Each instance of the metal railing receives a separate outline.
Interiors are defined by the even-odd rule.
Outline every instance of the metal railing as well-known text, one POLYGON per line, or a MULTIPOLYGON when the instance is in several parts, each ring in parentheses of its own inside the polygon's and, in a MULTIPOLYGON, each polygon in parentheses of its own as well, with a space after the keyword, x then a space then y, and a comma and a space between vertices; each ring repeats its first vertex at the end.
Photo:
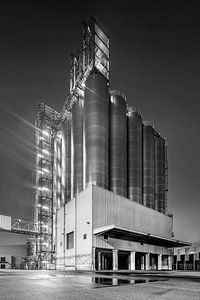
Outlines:
POLYGON ((28 234, 33 235, 38 234, 38 224, 35 222, 31 221, 27 221, 20 219, 12 218, 11 221, 11 230, 12 232, 28 234))

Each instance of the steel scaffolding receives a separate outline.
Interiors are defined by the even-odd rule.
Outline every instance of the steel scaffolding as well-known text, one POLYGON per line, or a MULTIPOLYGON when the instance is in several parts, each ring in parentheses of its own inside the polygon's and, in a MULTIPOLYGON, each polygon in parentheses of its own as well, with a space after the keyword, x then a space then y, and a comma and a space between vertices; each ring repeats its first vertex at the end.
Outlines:
POLYGON ((57 165, 59 162, 57 158, 57 153, 54 148, 58 146, 56 142, 61 122, 60 114, 46 105, 42 103, 39 107, 35 125, 36 131, 36 192, 34 216, 34 220, 38 225, 38 234, 35 249, 35 255, 38 261, 39 268, 44 269, 48 267, 48 265, 54 263, 55 243, 55 215, 58 204, 58 191, 55 190, 58 178, 57 169, 57 165))

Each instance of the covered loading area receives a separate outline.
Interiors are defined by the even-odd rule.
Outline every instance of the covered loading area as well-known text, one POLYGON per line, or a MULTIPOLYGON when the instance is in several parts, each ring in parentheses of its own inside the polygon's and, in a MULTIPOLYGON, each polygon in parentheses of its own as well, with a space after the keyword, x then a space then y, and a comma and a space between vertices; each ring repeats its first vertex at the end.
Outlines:
MULTIPOLYGON (((151 253, 136 251, 125 251, 121 249, 115 249, 95 248, 95 269, 98 270, 151 270, 172 269, 172 258, 170 255, 166 255, 151 253)), ((169 248, 177 247, 177 245, 188 245, 188 243, 183 242, 173 239, 160 237, 153 235, 131 230, 114 225, 105 226, 105 227, 94 229, 94 236, 102 236, 106 235, 107 241, 110 238, 114 238, 120 240, 125 240, 148 244, 158 246, 169 248)))
POLYGON ((98 270, 126 270, 130 269, 130 253, 129 251, 115 250, 108 249, 96 248, 95 251, 95 269, 98 270))

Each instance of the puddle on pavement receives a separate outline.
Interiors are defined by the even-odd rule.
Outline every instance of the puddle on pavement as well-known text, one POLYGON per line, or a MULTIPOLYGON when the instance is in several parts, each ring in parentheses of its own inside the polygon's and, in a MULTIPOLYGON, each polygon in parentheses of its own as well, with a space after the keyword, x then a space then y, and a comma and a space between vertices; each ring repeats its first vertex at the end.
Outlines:
MULTIPOLYGON (((134 284, 147 283, 151 282, 162 281, 161 279, 156 279, 146 278, 142 279, 138 278, 132 279, 126 279, 112 278, 94 277, 93 279, 92 277, 93 283, 94 283, 101 286, 101 285, 108 286, 112 286, 130 284, 134 284)), ((98 286, 97 286, 95 287, 100 287, 98 286)))
POLYGON ((69 281, 71 285, 88 288, 98 288, 112 286, 118 286, 132 284, 138 284, 156 282, 166 280, 168 279, 161 278, 157 278, 153 277, 154 278, 148 277, 150 278, 144 277, 133 277, 129 279, 129 278, 124 279, 116 277, 111 277, 91 276, 80 276, 69 274, 51 274, 50 277, 63 278, 67 278, 69 281))

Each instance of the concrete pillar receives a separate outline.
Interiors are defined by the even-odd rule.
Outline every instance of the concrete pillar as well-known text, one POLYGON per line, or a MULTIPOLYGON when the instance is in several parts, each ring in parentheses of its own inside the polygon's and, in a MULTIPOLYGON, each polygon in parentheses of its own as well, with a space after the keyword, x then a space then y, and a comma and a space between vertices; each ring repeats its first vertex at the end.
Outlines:
POLYGON ((95 247, 92 247, 92 270, 95 271, 96 270, 95 267, 95 254, 96 250, 95 247))
POLYGON ((158 257, 158 270, 162 270, 162 254, 159 254, 158 257))
POLYGON ((168 269, 171 270, 172 270, 172 257, 170 254, 168 257, 168 269))
POLYGON ((144 270, 145 268, 145 257, 146 256, 142 255, 141 260, 141 270, 144 270))
POLYGON ((145 256, 145 270, 150 270, 150 253, 146 253, 145 256))
POLYGON ((105 270, 105 258, 104 253, 102 253, 101 262, 101 266, 102 270, 105 270))
POLYGON ((184 256, 184 270, 186 270, 186 253, 184 256))
POLYGON ((113 250, 113 268, 114 272, 116 270, 118 270, 118 250, 113 250))
POLYGON ((131 251, 130 256, 130 270, 135 270, 135 251, 131 251))
POLYGON ((97 255, 98 266, 98 270, 101 270, 101 252, 98 252, 97 255))
POLYGON ((116 278, 112 278, 112 283, 113 287, 114 285, 118 285, 118 279, 116 278))

